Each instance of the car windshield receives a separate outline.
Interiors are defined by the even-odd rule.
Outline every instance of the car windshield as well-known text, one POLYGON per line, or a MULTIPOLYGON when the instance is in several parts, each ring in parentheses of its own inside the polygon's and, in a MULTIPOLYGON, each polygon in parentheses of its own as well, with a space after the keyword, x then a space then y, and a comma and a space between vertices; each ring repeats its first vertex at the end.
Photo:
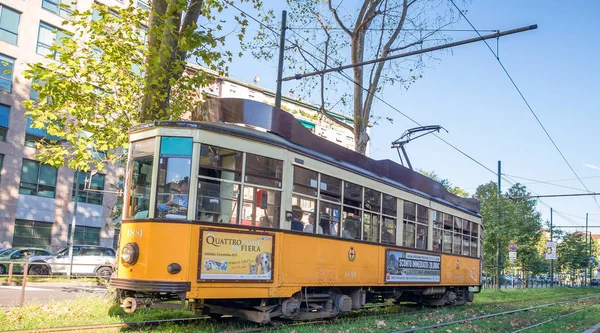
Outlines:
POLYGON ((5 256, 14 251, 16 249, 10 248, 6 249, 4 249, 0 250, 0 256, 5 256))

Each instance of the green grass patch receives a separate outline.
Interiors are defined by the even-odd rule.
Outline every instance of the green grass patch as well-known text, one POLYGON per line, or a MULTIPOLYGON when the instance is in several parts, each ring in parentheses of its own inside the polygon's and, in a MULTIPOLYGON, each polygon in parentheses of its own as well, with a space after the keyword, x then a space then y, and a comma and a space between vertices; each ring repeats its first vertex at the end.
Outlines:
MULTIPOLYGON (((555 288, 549 289, 486 290, 476 295, 475 302, 464 306, 437 308, 429 308, 413 305, 405 305, 363 310, 345 315, 324 324, 317 324, 305 326, 289 326, 281 328, 276 332, 317 333, 386 332, 444 322, 555 302, 561 300, 590 296, 599 296, 585 301, 565 303, 559 306, 540 309, 508 316, 444 327, 436 330, 427 330, 427 332, 487 332, 510 331, 553 318, 559 319, 529 331, 538 332, 569 330, 582 331, 600 321, 600 288, 555 288), (580 308, 585 310, 563 318, 557 317, 580 308)), ((138 309, 134 314, 126 314, 113 300, 95 296, 83 296, 75 300, 63 301, 52 301, 44 304, 34 303, 25 306, 0 309, 0 330, 32 329, 67 326, 107 324, 153 320, 197 317, 195 313, 185 310, 155 309, 138 309)), ((201 320, 192 324, 168 324, 124 330, 130 332, 214 332, 231 331, 247 328, 258 328, 262 326, 236 319, 218 320, 201 320)), ((269 327, 264 327, 266 331, 271 331, 269 327)))

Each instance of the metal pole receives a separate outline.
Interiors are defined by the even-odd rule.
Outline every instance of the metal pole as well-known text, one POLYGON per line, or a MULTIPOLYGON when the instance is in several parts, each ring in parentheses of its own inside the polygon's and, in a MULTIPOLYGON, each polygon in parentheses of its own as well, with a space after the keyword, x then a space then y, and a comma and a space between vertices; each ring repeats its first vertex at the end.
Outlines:
POLYGON ((79 189, 79 184, 80 170, 78 169, 75 174, 75 181, 76 185, 75 194, 75 199, 71 216, 71 231, 69 237, 69 259, 70 267, 67 273, 67 276, 71 276, 72 272, 73 258, 73 249, 74 239, 76 224, 76 216, 78 199, 79 189))
MULTIPOLYGON (((593 254, 592 253, 592 243, 593 239, 591 231, 590 234, 588 249, 589 253, 588 258, 591 259, 593 254)), ((588 273, 589 275, 590 284, 591 284, 592 274, 594 268, 592 264, 589 265, 590 268, 588 273)), ((595 261, 590 261, 593 263, 595 263, 595 261)))
POLYGON ((588 241, 588 213, 586 213, 586 236, 585 234, 586 240, 586 265, 584 268, 584 286, 587 286, 587 272, 589 264, 589 260, 588 247, 587 245, 588 241))
POLYGON ((286 21, 287 15, 287 11, 283 10, 282 13, 281 31, 280 35, 279 50, 279 56, 277 78, 277 84, 275 102, 275 108, 281 108, 282 90, 282 84, 283 64, 284 60, 285 40, 286 21))
POLYGON ((537 24, 519 28, 478 37, 451 43, 418 50, 377 59, 370 60, 359 63, 341 66, 303 74, 297 74, 293 76, 284 78, 282 79, 283 81, 296 80, 306 77, 318 75, 333 72, 338 72, 345 69, 372 64, 405 57, 416 55, 439 50, 476 42, 493 38, 497 38, 508 35, 527 31, 537 29, 537 24))
MULTIPOLYGON (((550 241, 553 242, 553 208, 551 208, 550 215, 550 234, 551 238, 550 241)), ((555 260, 551 259, 550 260, 550 274, 551 276, 550 287, 553 288, 554 272, 553 261, 555 260)))
MULTIPOLYGON (((496 235, 498 236, 497 247, 497 273, 498 289, 501 289, 501 260, 502 260, 500 247, 501 247, 500 237, 499 236, 501 235, 496 235)), ((498 199, 502 198, 501 197, 501 161, 498 161, 498 199)), ((503 222, 502 221, 501 202, 499 199, 498 202, 499 210, 498 208, 499 219, 499 223, 503 222)))

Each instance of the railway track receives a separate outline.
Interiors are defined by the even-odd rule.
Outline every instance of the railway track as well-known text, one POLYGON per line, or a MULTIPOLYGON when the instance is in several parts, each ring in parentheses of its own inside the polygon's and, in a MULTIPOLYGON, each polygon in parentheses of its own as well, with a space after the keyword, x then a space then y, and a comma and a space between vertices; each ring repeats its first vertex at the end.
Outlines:
MULTIPOLYGON (((195 317, 175 319, 153 320, 147 321, 92 325, 70 326, 24 330, 19 330, 5 331, 12 333, 24 333, 45 332, 49 333, 60 332, 118 331, 125 328, 134 328, 149 327, 167 323, 188 324, 209 319, 211 317, 203 316, 201 317, 195 317)), ((371 317, 376 318, 383 318, 393 316, 400 316, 426 314, 437 311, 437 309, 428 307, 415 310, 409 310, 419 306, 406 304, 402 306, 410 309, 408 310, 386 313, 351 313, 347 315, 329 320, 322 320, 276 325, 273 328, 290 328, 300 326, 307 326, 328 323, 334 323, 341 320, 351 322, 371 317)), ((577 298, 570 298, 560 299, 552 303, 543 304, 519 309, 506 311, 441 323, 434 325, 411 328, 411 329, 389 332, 392 333, 401 333, 441 327, 451 325, 458 324, 469 321, 479 320, 528 311, 565 303, 574 301, 578 301, 600 297, 596 295, 577 298)), ((228 330, 222 331, 219 333, 249 333, 269 331, 271 328, 261 326, 234 330, 228 330)), ((379 305, 366 306, 363 310, 373 310, 396 306, 392 304, 383 304, 379 305)), ((515 301, 506 301, 483 304, 480 305, 484 307, 513 303, 515 301)), ((515 331, 517 332, 536 327, 560 318, 559 317, 515 331)), ((526 301, 533 301, 546 300, 553 297, 540 297, 536 298, 530 298, 526 301)), ((563 316, 566 316, 582 310, 577 310, 563 316)))

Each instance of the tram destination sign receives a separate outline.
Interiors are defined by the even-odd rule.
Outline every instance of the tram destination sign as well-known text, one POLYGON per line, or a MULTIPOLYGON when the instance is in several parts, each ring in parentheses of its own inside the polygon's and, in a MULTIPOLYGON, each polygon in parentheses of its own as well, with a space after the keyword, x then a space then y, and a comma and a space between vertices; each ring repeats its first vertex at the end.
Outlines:
POLYGON ((200 254, 198 272, 198 280, 206 282, 213 281, 227 281, 268 282, 272 281, 273 261, 274 235, 270 234, 242 231, 223 231, 216 229, 202 229, 200 236, 200 254))
POLYGON ((429 255, 389 249, 386 250, 385 281, 387 283, 416 282, 440 282, 441 257, 438 255, 429 255))

